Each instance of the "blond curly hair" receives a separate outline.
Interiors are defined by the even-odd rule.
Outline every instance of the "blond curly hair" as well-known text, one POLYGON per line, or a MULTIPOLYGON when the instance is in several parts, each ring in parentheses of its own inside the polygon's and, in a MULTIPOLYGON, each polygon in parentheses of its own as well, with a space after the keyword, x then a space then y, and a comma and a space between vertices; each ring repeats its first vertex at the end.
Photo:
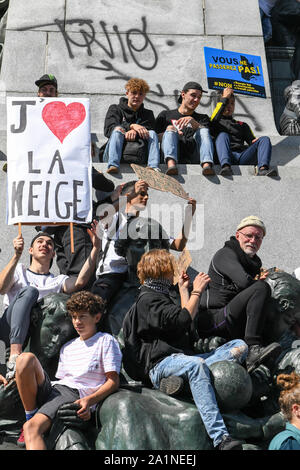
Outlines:
POLYGON ((132 91, 130 92, 136 91, 140 91, 145 94, 149 92, 150 88, 148 84, 145 80, 137 78, 132 78, 126 83, 125 88, 127 92, 132 91))

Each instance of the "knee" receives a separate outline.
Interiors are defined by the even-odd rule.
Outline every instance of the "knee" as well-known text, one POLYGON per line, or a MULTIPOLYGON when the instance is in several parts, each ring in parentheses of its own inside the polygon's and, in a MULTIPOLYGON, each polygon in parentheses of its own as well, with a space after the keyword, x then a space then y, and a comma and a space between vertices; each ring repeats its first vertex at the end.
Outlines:
POLYGON ((30 286, 26 287, 22 290, 23 295, 26 296, 37 299, 39 295, 39 292, 37 288, 30 286))
POLYGON ((271 146, 271 142, 269 137, 267 136, 263 136, 258 138, 258 143, 262 143, 267 145, 270 146, 271 146))
POLYGON ((26 353, 23 353, 19 355, 16 361, 16 372, 19 376, 25 373, 23 372, 28 369, 33 367, 35 362, 36 358, 34 354, 30 352, 26 353))
POLYGON ((117 133, 120 134, 125 135, 125 130, 121 127, 118 126, 113 129, 113 133, 117 133))
POLYGON ((177 133, 177 129, 172 125, 170 125, 166 128, 166 132, 172 132, 177 133))
POLYGON ((149 135, 152 140, 158 141, 158 137, 157 133, 153 130, 149 130, 148 133, 149 131, 149 135))
POLYGON ((208 128, 201 128, 197 129, 196 133, 199 133, 201 136, 210 137, 210 133, 208 128))
POLYGON ((216 144, 217 143, 224 141, 229 140, 229 134, 226 132, 222 132, 217 136, 216 140, 216 144))
POLYGON ((263 280, 260 280, 255 283, 256 289, 256 291, 262 292, 266 297, 269 297, 271 294, 271 289, 268 283, 263 280))
POLYGON ((198 376, 200 372, 204 370, 204 371, 209 369, 204 359, 200 357, 196 357, 198 358, 194 358, 191 360, 190 369, 190 375, 193 375, 198 376))
POLYGON ((240 363, 241 363, 246 359, 248 352, 248 347, 246 343, 242 340, 240 339, 236 339, 238 340, 233 340, 231 343, 231 347, 230 351, 232 355, 232 357, 240 363))
POLYGON ((23 428, 25 441, 28 441, 29 437, 33 435, 34 434, 39 434, 40 432, 40 427, 36 421, 35 418, 35 416, 32 417, 32 418, 27 421, 23 424, 23 428))

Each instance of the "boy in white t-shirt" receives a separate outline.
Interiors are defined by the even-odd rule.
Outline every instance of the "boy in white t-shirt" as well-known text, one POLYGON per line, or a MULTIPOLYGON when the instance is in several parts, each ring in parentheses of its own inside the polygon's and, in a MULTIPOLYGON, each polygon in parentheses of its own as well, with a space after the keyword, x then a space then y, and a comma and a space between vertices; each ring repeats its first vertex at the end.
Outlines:
POLYGON ((33 237, 29 248, 30 260, 29 268, 20 262, 24 247, 24 238, 19 234, 13 241, 14 253, 10 261, 0 273, 0 294, 4 295, 3 303, 5 311, 0 318, 0 338, 11 351, 7 365, 6 379, 0 379, 6 386, 8 380, 13 379, 15 371, 15 362, 17 357, 21 352, 29 329, 31 310, 35 303, 48 294, 63 292, 69 294, 85 287, 95 270, 99 251, 102 243, 96 235, 97 222, 91 224, 90 235, 93 247, 90 254, 77 277, 71 277, 64 275, 55 276, 49 272, 55 255, 55 241, 48 233, 40 232, 33 237))
POLYGON ((37 357, 31 353, 23 353, 17 358, 16 381, 18 389, 26 414, 26 422, 23 427, 24 431, 24 437, 27 450, 47 450, 43 436, 50 428, 53 420, 59 407, 66 403, 74 403, 78 405, 77 416, 87 422, 91 417, 91 412, 99 402, 118 389, 119 385, 119 375, 122 356, 117 340, 107 333, 97 332, 97 326, 105 307, 104 301, 98 296, 86 291, 81 291, 71 296, 67 303, 67 309, 79 337, 68 342, 61 348, 59 362, 56 376, 59 380, 51 382, 47 374, 43 369, 37 357))

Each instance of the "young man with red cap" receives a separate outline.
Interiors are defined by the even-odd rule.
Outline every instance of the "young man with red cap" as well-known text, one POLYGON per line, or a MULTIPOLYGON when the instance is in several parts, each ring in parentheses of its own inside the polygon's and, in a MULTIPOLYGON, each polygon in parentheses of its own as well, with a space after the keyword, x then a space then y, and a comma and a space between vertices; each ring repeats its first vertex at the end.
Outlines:
POLYGON ((202 167, 202 173, 207 176, 215 174, 213 167, 213 156, 214 152, 213 145, 209 130, 210 126, 210 118, 205 114, 200 114, 195 111, 199 104, 203 93, 207 93, 198 82, 188 82, 184 86, 178 99, 179 107, 175 109, 162 111, 156 119, 155 129, 161 139, 161 146, 167 166, 166 174, 171 175, 178 175, 177 162, 180 161, 186 163, 200 163, 202 167))

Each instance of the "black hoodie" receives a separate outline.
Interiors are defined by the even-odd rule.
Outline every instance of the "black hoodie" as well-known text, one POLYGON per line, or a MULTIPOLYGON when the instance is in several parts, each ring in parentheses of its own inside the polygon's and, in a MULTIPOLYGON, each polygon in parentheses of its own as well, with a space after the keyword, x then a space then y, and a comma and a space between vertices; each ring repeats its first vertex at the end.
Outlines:
POLYGON ((154 115, 152 111, 145 108, 143 104, 135 111, 128 107, 128 102, 127 98, 121 97, 118 104, 114 104, 110 106, 108 110, 105 118, 104 127, 104 133, 105 137, 110 138, 112 132, 116 126, 121 126, 126 132, 130 130, 130 124, 138 124, 144 127, 149 130, 153 130, 155 125, 155 120, 154 115))

